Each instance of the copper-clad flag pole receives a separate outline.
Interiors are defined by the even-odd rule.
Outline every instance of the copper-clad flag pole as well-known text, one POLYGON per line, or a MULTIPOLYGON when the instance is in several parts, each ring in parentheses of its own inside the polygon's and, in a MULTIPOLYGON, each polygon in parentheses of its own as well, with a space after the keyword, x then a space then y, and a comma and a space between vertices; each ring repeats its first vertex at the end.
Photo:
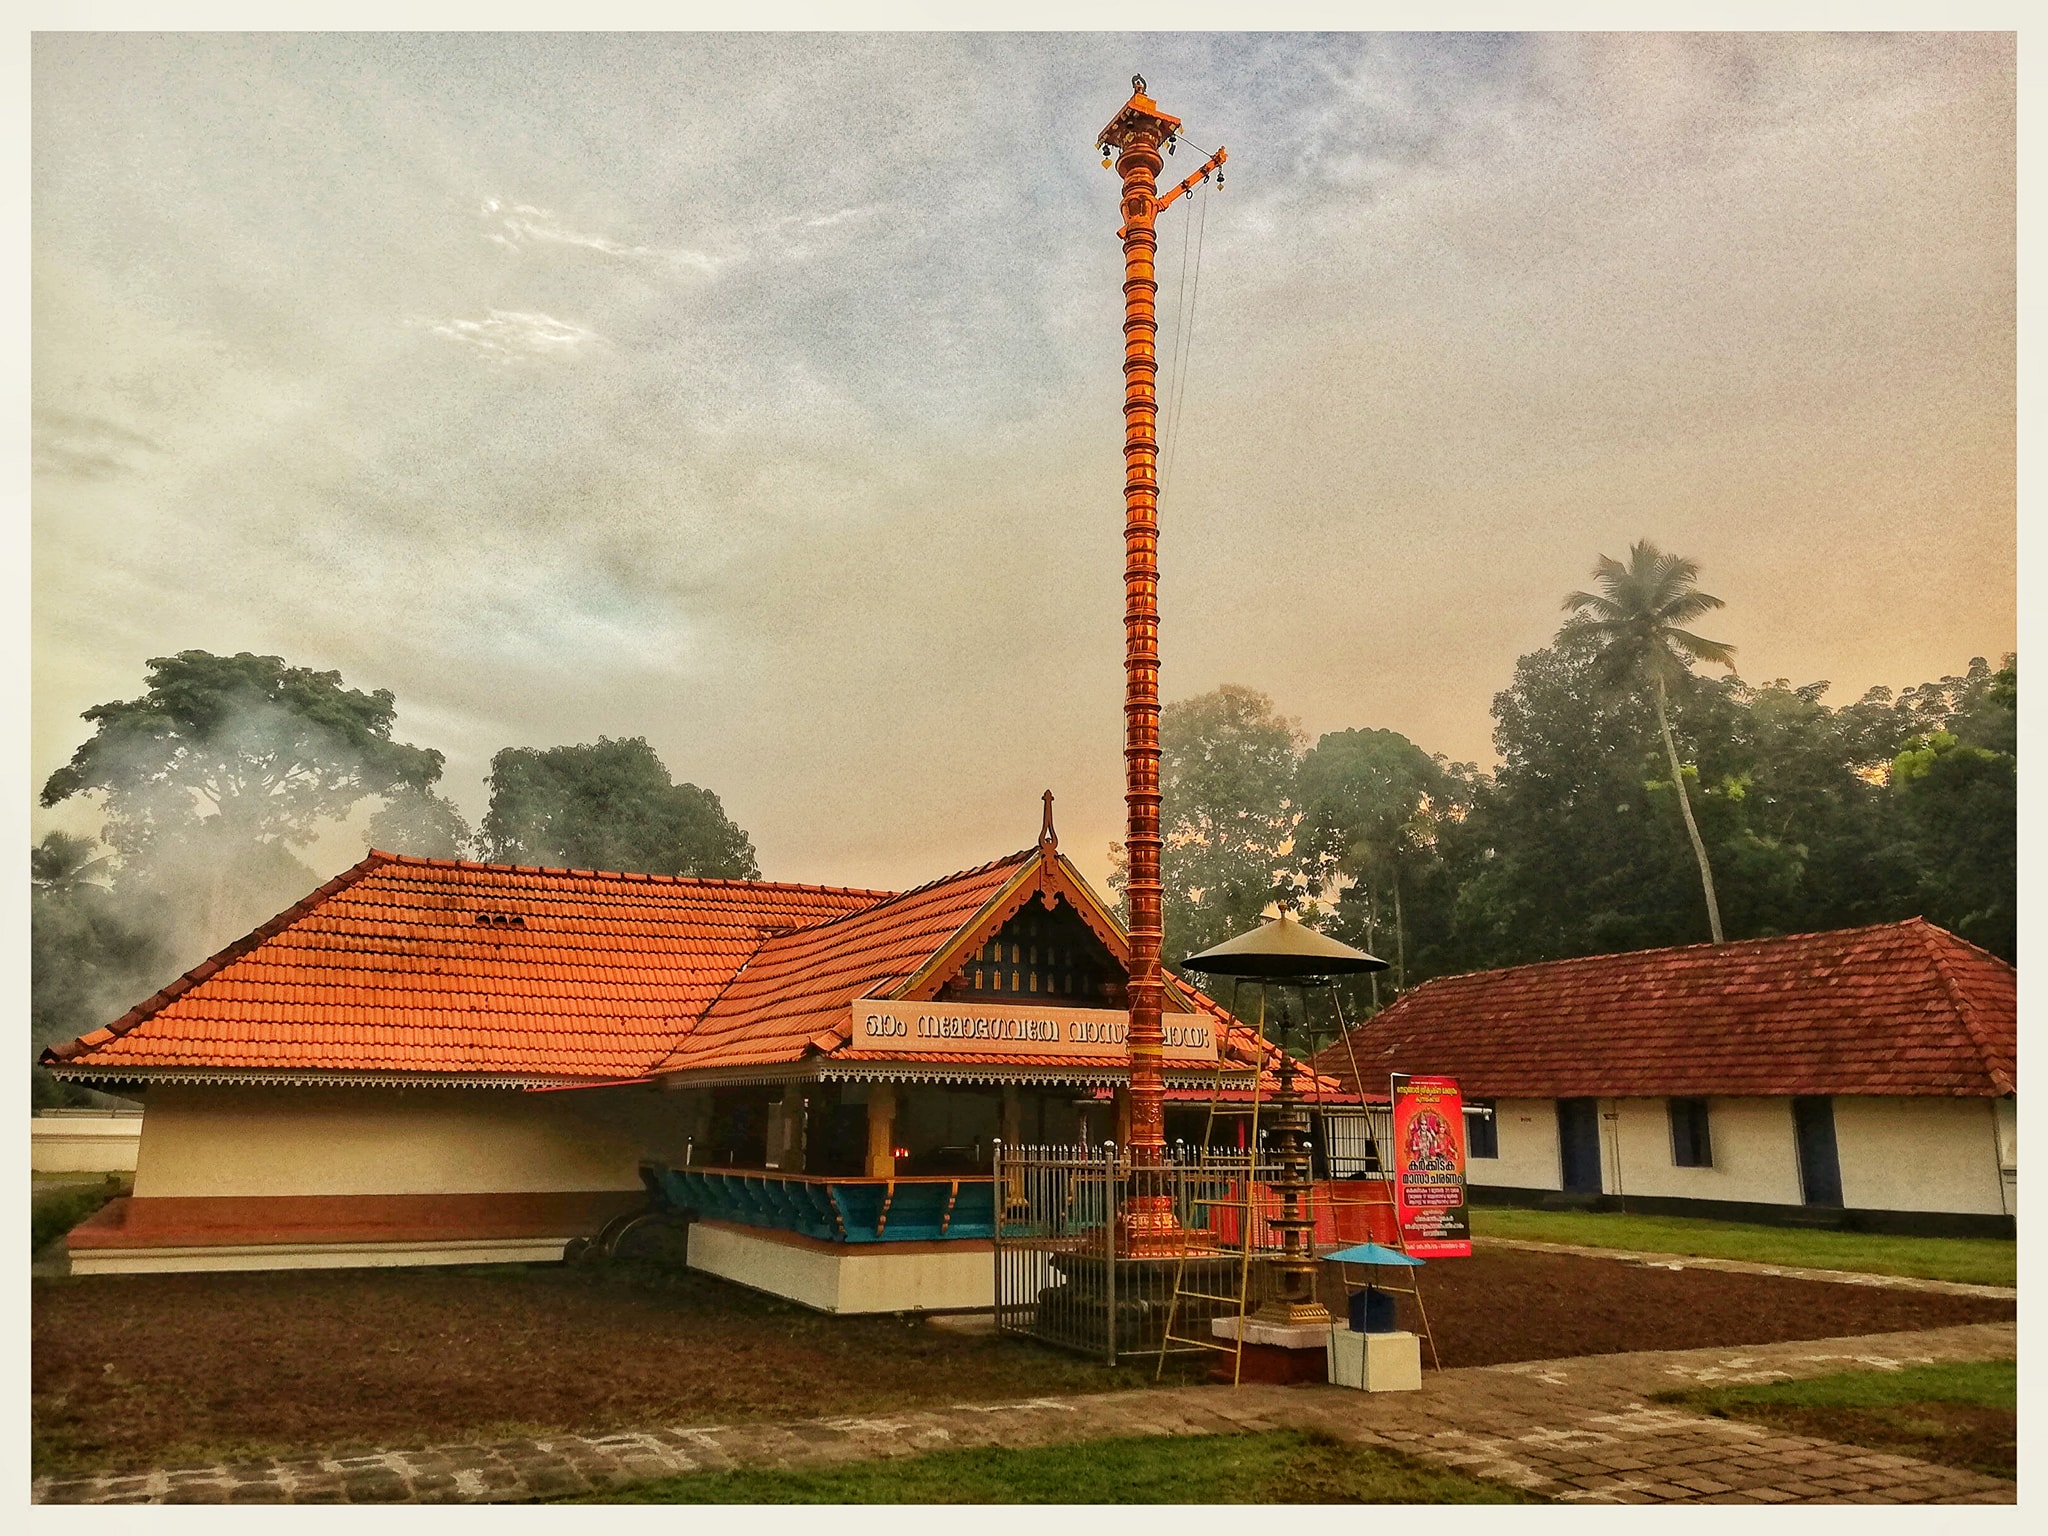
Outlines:
POLYGON ((1131 1186, 1122 1218, 1120 1246, 1130 1256, 1177 1254, 1185 1242, 1165 1183, 1160 956, 1163 939, 1160 812, 1157 413, 1155 226, 1156 214, 1225 161, 1223 150, 1162 198, 1156 193, 1164 146, 1173 142, 1180 123, 1157 109, 1140 75, 1132 77, 1133 95, 1098 138, 1107 164, 1113 152, 1122 182, 1122 238, 1125 255, 1125 539, 1127 890, 1130 918, 1128 1008, 1131 1186))

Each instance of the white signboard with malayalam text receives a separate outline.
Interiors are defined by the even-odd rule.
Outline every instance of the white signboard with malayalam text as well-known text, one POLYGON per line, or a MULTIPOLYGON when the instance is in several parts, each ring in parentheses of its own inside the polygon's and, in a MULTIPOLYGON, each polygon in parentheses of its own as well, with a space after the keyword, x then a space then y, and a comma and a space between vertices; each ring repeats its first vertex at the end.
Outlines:
MULTIPOLYGON (((851 1004, 851 1048, 905 1055, 971 1053, 998 1060, 1085 1056, 1118 1063, 1128 1061, 1128 1012, 1114 1010, 857 999, 851 1004)), ((1207 1017, 1169 1014, 1162 1021, 1162 1059, 1169 1064, 1214 1068, 1218 1051, 1215 1028, 1207 1017)))

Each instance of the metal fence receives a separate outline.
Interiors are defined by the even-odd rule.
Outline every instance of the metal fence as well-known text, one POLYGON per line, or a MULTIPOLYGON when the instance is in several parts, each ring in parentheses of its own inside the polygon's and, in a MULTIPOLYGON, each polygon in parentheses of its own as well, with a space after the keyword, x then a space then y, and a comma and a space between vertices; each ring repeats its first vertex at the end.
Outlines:
MULTIPOLYGON (((1167 1179, 1181 1227, 1208 1239, 1186 1257, 1132 1259, 1116 1251, 1117 1218, 1130 1185, 1129 1153, 1115 1144, 1047 1146, 996 1143, 993 1224, 995 1320, 998 1331, 1096 1355, 1108 1361, 1159 1357, 1171 1314, 1174 1340, 1207 1333, 1210 1320, 1227 1312, 1256 1310, 1264 1297, 1266 1264, 1282 1247, 1270 1221, 1281 1212, 1274 1168, 1259 1150, 1181 1146, 1168 1148, 1167 1179)), ((1362 1115, 1326 1122, 1331 1179, 1320 1180, 1310 1195, 1317 1246, 1324 1249, 1366 1239, 1399 1242, 1392 1228, 1391 1189, 1374 1153, 1387 1128, 1362 1115)), ((1167 1342, 1167 1353, 1200 1353, 1197 1347, 1167 1342)))
POLYGON ((1100 1356, 1109 1361, 1159 1355, 1170 1311, 1177 1336, 1238 1305, 1248 1285, 1248 1306, 1257 1307, 1258 1257, 1277 1248, 1260 1195, 1271 1171, 1249 1151, 1169 1148, 1166 1180, 1180 1225, 1214 1239, 1186 1257, 1134 1258, 1116 1252, 1117 1220, 1131 1181, 1128 1153, 1111 1142, 1089 1147, 997 1144, 995 1166, 995 1314, 997 1330, 1100 1356))

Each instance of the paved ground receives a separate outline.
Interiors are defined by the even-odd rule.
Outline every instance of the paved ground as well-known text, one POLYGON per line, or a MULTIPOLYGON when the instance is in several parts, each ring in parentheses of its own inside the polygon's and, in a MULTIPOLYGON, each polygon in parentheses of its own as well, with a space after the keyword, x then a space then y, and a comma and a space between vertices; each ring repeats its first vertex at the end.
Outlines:
POLYGON ((1186 1435, 1319 1428, 1358 1443, 1389 1447, 1557 1499, 1607 1503, 2013 1503, 2015 1483, 1736 1422, 1682 1413, 1647 1401, 1652 1393, 1691 1385, 1738 1383, 1945 1361, 2013 1358, 2016 1326, 2006 1323, 1719 1350, 1628 1354, 1466 1369, 1428 1375, 1421 1393, 1369 1395, 1327 1387, 1192 1388, 971 1406, 866 1419, 829 1418, 773 1425, 667 1428, 612 1435, 450 1446, 336 1459, 313 1458, 159 1470, 145 1474, 35 1481, 37 1503, 392 1503, 515 1502, 579 1493, 673 1473, 752 1466, 795 1467, 981 1445, 1027 1446, 1128 1434, 1186 1435))
POLYGON ((1705 1257, 1495 1237, 1476 1237, 1476 1245, 1627 1261, 1663 1268, 1680 1269, 1689 1268, 1784 1277, 1879 1288, 2016 1300, 2017 1288, 1856 1271, 1808 1268, 1705 1257))

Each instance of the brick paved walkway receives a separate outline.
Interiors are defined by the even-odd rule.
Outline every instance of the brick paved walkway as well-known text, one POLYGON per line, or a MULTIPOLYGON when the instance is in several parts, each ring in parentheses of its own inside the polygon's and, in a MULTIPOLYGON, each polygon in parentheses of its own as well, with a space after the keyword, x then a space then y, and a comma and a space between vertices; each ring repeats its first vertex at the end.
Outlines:
POLYGON ((2017 1299, 2016 1287, 1939 1280, 1889 1274, 1800 1267, 1707 1257, 1495 1237, 1475 1237, 1476 1245, 1640 1263, 1651 1267, 1703 1269, 1881 1288, 2013 1300, 2017 1299))
POLYGON ((1736 1422, 1681 1413, 1648 1401, 1650 1394, 1695 1384, 1730 1384, 1937 1362, 2014 1358, 2016 1325, 2002 1323, 1731 1349, 1639 1353, 1455 1370, 1427 1376, 1422 1392, 1371 1396, 1327 1387, 1181 1388, 766 1425, 692 1427, 437 1447, 428 1450, 160 1470, 140 1475, 36 1480, 32 1495, 38 1503, 385 1503, 515 1502, 574 1494, 682 1472, 750 1467, 792 1468, 980 1445, 1027 1446, 1131 1434, 1185 1435, 1319 1428, 1356 1443, 1388 1447, 1556 1499, 1598 1503, 2015 1503, 2015 1483, 1736 1422))

